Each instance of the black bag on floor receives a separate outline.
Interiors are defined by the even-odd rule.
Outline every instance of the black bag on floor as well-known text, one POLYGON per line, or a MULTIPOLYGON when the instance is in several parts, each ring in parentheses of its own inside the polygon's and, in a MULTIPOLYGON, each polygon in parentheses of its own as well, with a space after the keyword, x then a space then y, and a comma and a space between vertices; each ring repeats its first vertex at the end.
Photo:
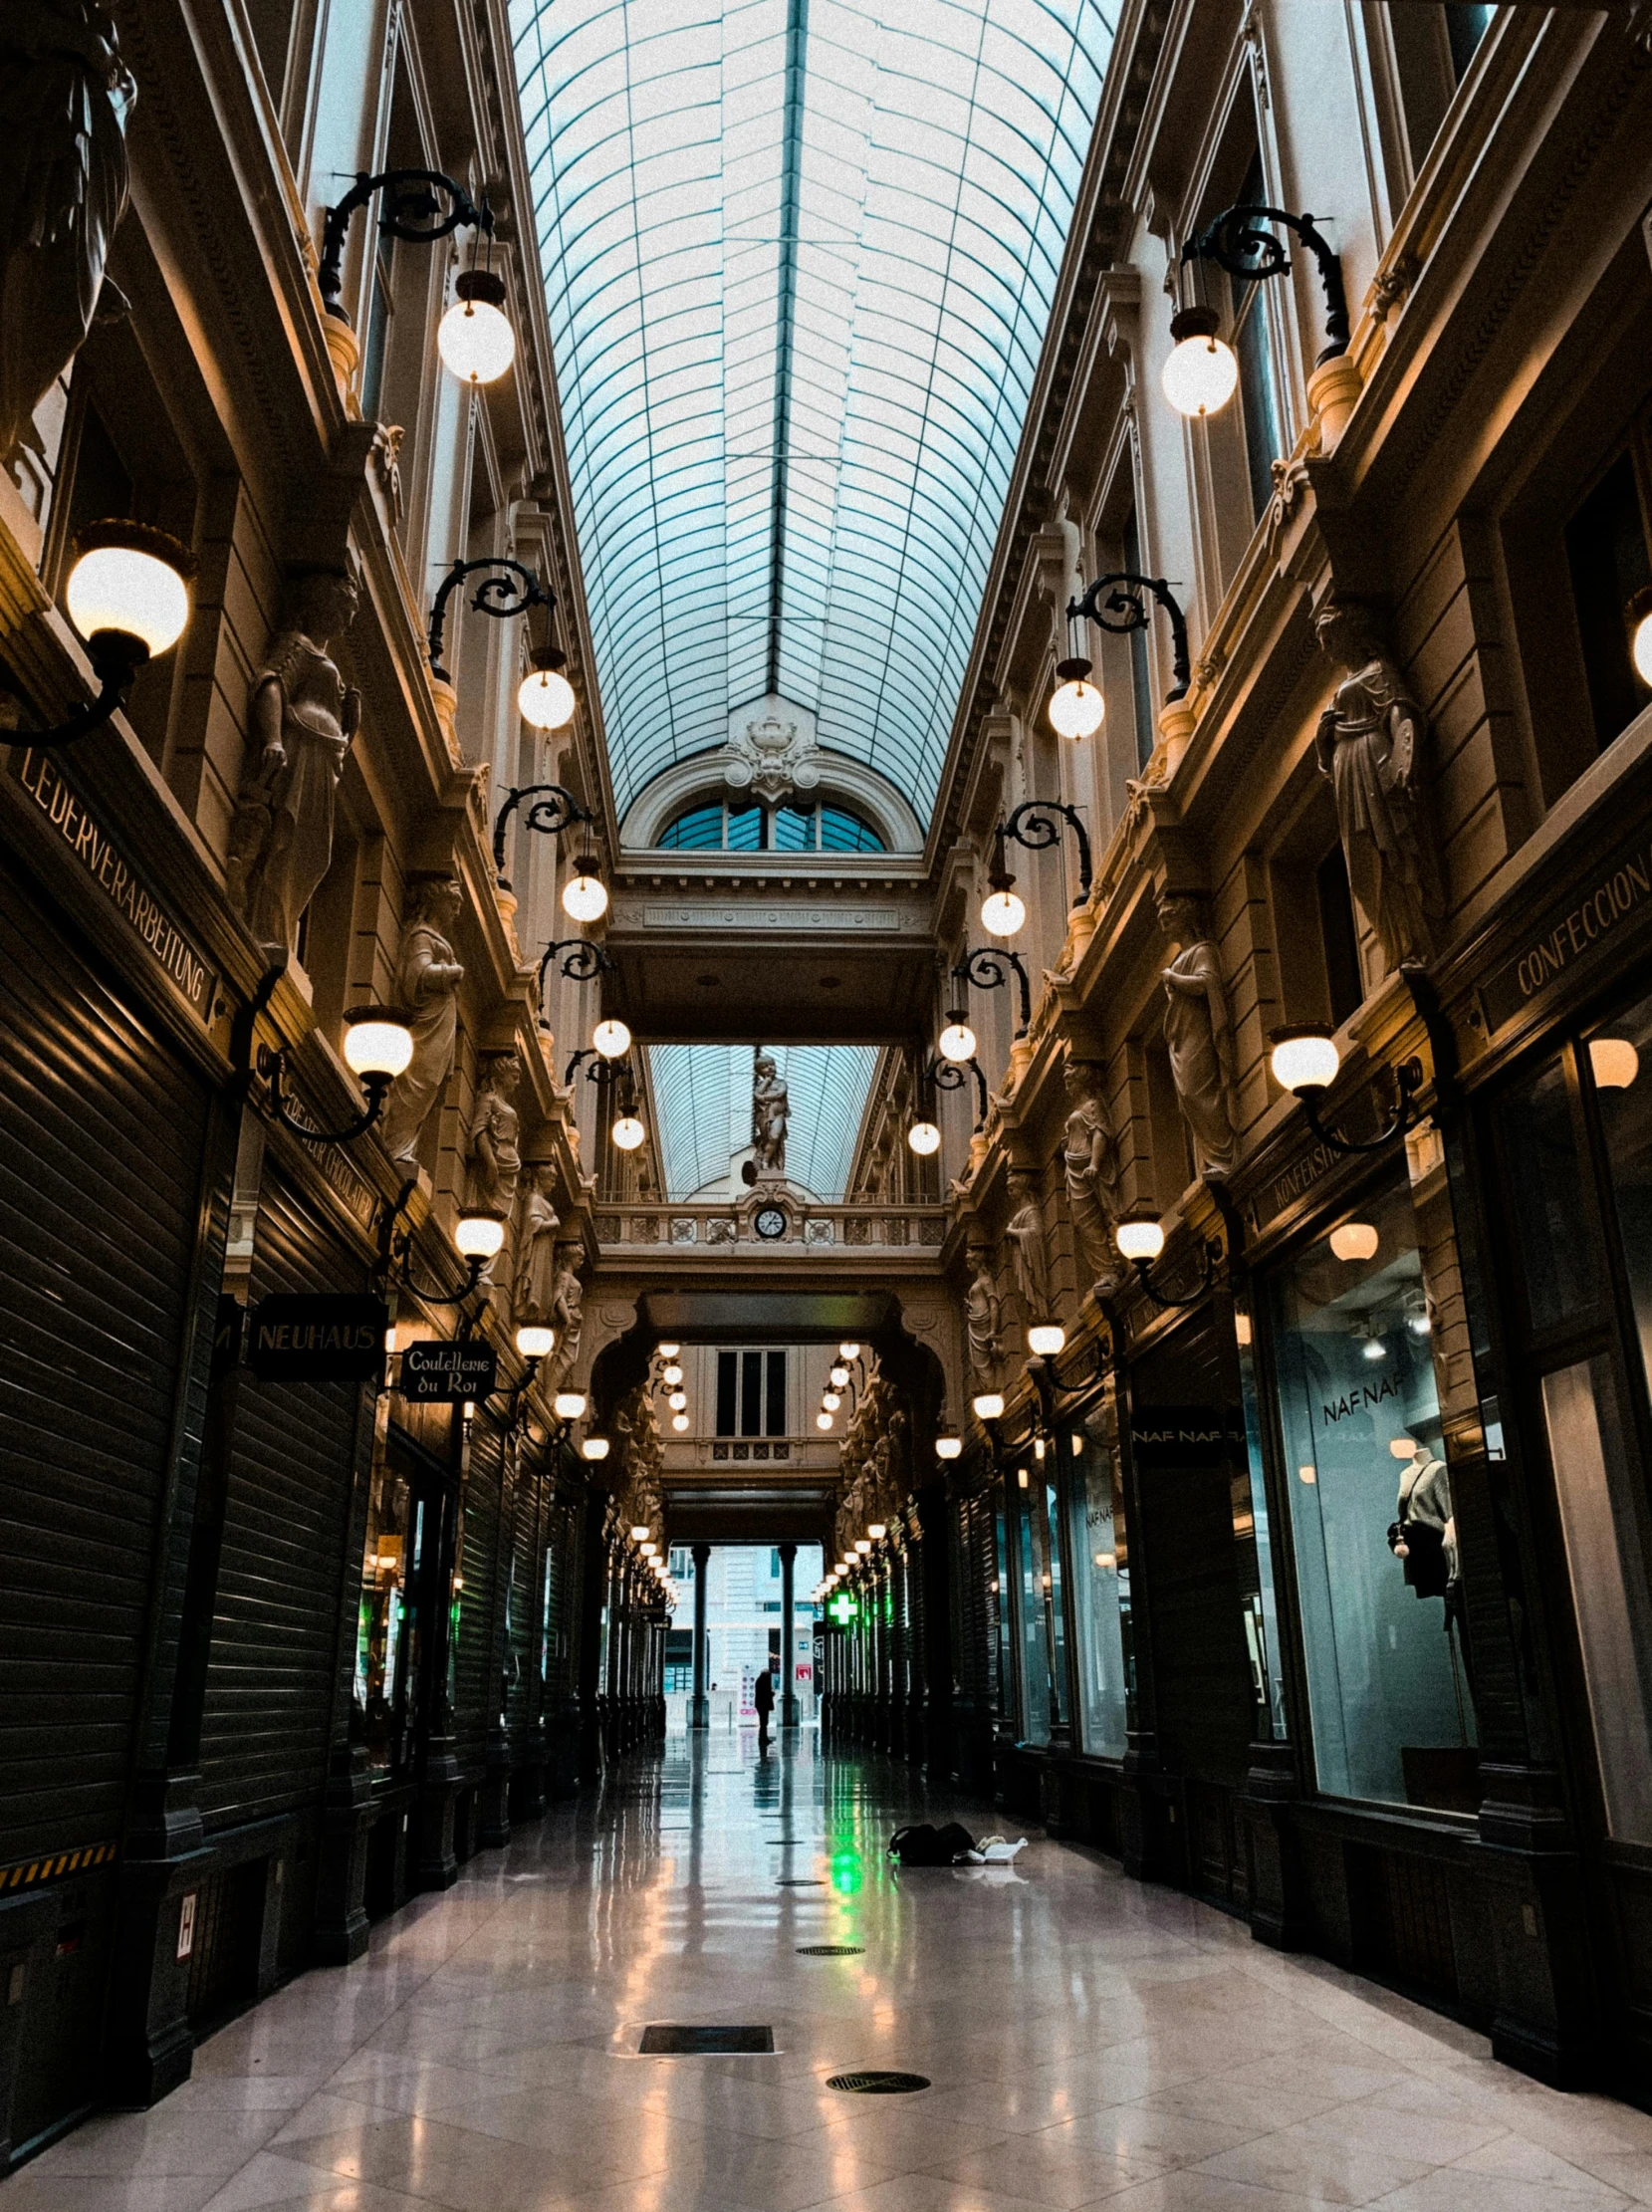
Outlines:
POLYGON ((888 1847, 890 1855, 904 1866, 951 1866, 974 1848, 974 1839, 959 1823, 949 1823, 938 1829, 933 1824, 923 1823, 905 1827, 895 1833, 888 1847))

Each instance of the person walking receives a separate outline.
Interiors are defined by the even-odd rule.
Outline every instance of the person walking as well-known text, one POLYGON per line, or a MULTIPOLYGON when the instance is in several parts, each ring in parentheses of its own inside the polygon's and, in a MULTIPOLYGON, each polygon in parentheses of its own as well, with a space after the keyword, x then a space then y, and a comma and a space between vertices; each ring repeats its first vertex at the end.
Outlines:
POLYGON ((773 1675, 766 1667, 757 1677, 754 1689, 754 1702, 758 1717, 759 1747, 762 1751, 768 1747, 770 1722, 775 1700, 773 1675))

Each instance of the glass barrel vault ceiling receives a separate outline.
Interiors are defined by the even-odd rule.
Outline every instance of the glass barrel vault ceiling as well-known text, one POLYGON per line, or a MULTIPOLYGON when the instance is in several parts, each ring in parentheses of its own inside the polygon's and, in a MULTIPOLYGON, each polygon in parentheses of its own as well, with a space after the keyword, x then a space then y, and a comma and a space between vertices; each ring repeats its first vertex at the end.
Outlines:
MULTIPOLYGON (((660 1165, 667 1201, 680 1201, 729 1175, 731 1162, 750 1148, 754 1049, 749 1045, 655 1045, 647 1048, 658 1122, 660 1165)), ((786 1157, 787 1177, 829 1203, 842 1199, 856 1140, 878 1055, 873 1046, 768 1047, 788 1088, 790 1112, 786 1157)))
POLYGON ((511 0, 512 24, 588 600, 618 809, 672 763, 725 742, 729 712, 774 691, 818 713, 820 742, 880 769, 930 816, 1116 21, 1116 0, 511 0))

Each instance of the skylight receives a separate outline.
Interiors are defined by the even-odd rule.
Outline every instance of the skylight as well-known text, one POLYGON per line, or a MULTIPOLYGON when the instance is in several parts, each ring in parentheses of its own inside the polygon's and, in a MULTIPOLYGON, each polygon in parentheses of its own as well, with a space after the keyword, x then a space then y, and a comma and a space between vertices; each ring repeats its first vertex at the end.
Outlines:
MULTIPOLYGON (((750 1147, 753 1048, 749 1045, 654 1045, 647 1049, 659 1125, 659 1147, 667 1201, 681 1201, 728 1176, 732 1162, 750 1147)), ((842 1199, 878 1054, 873 1046, 769 1047, 789 1092, 790 1117, 786 1155, 786 1176, 826 1201, 842 1199)))
POLYGON ((1109 51, 1118 0, 511 0, 513 34, 602 707, 619 810, 660 770, 725 741, 729 713, 773 690, 818 713, 821 743, 881 769, 928 819, 937 787, 1109 51))

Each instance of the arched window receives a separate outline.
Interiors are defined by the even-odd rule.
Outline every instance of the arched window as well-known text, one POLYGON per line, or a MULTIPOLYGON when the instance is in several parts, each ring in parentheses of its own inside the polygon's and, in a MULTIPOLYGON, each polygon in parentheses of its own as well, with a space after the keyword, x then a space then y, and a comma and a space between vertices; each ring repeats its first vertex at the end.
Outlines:
POLYGON ((686 851, 770 852, 783 854, 826 853, 876 853, 886 850, 881 836, 864 818, 839 802, 817 804, 791 801, 771 808, 751 799, 703 800, 675 816, 656 840, 656 849, 686 851))

